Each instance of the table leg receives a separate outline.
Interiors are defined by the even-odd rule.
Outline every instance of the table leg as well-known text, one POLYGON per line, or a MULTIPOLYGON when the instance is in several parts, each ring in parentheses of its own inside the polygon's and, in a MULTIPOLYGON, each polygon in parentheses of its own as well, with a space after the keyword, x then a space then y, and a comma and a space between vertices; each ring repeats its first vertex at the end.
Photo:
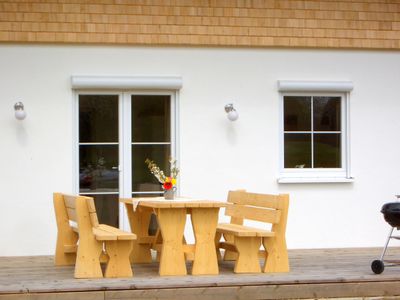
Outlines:
POLYGON ((133 240, 133 245, 132 250, 130 256, 130 261, 133 263, 148 263, 152 262, 151 250, 151 244, 141 244, 139 239, 148 235, 148 230, 150 222, 151 214, 151 210, 143 210, 139 208, 135 211, 133 209, 133 205, 131 204, 125 203, 131 230, 133 233, 137 235, 137 240, 133 240))
POLYGON ((186 275, 187 273, 182 241, 183 241, 184 230, 186 219, 186 208, 169 208, 163 209, 157 209, 157 217, 163 241, 160 262, 159 273, 161 276, 166 275, 186 275))
POLYGON ((216 250, 215 247, 215 237, 218 220, 218 216, 219 208, 192 208, 191 219, 196 242, 195 245, 195 252, 192 273, 194 275, 214 275, 219 273, 216 250))

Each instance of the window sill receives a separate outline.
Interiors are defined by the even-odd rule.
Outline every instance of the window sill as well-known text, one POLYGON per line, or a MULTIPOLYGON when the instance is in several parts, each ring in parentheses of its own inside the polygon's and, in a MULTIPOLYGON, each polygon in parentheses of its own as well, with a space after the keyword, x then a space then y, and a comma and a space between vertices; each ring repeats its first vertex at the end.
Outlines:
POLYGON ((297 177, 299 178, 293 177, 281 177, 277 179, 278 183, 284 184, 287 183, 350 183, 354 182, 354 177, 347 178, 337 177, 297 177))

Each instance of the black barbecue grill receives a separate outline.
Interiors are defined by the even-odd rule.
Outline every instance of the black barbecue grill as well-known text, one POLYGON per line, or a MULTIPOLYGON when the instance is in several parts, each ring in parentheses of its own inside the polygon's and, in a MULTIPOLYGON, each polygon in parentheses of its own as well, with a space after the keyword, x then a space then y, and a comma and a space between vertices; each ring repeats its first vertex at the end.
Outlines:
MULTIPOLYGON (((385 221, 390 224, 391 228, 386 243, 379 260, 374 260, 371 265, 371 270, 376 274, 381 274, 384 270, 386 262, 386 266, 391 266, 400 265, 400 261, 394 260, 384 260, 384 258, 390 239, 396 239, 400 240, 400 236, 394 236, 393 233, 394 228, 400 231, 400 202, 391 202, 383 205, 381 211, 383 213, 385 221)), ((400 195, 395 196, 399 199, 400 195)))

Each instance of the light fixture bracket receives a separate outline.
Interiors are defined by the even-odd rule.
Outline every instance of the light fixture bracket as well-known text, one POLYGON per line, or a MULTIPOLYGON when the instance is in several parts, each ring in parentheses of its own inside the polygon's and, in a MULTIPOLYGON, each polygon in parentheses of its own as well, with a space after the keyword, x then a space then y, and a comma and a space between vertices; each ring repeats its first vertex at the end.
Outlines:
POLYGON ((16 111, 19 110, 24 110, 24 106, 22 102, 17 102, 16 104, 15 102, 14 108, 16 111))
POLYGON ((225 105, 225 112, 228 113, 235 110, 232 103, 225 105))

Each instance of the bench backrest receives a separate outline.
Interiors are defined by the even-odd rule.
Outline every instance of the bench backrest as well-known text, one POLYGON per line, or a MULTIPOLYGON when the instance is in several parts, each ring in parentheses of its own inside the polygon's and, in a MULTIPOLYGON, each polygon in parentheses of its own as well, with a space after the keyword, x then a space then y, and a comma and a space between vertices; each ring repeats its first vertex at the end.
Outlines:
POLYGON ((289 195, 287 194, 272 195, 268 194, 262 194, 250 193, 240 190, 242 191, 229 191, 228 196, 228 206, 226 207, 225 214, 231 217, 231 223, 236 224, 243 225, 244 219, 258 221, 272 224, 272 232, 281 231, 285 232, 286 228, 289 202, 289 195))
POLYGON ((73 225, 70 221, 75 222, 77 226, 79 232, 83 231, 87 231, 92 232, 92 228, 99 226, 97 215, 93 198, 89 197, 68 195, 59 193, 54 193, 54 205, 56 214, 57 224, 62 223, 64 228, 67 226, 76 231, 73 225))

